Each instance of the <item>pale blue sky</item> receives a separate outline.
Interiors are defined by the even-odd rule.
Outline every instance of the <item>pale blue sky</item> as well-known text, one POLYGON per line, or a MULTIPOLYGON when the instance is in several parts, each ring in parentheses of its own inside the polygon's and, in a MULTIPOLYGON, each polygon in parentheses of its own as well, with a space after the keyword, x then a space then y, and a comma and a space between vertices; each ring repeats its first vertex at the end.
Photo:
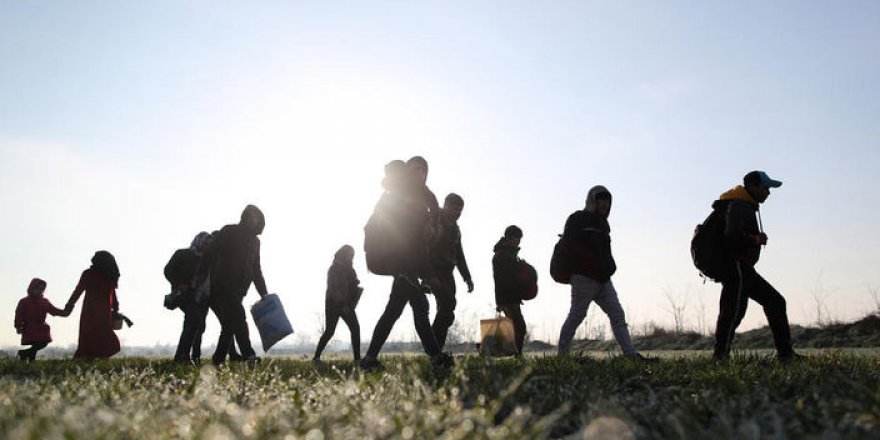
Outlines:
MULTIPOLYGON (((672 322, 663 292, 689 296, 688 326, 713 326, 720 286, 702 284, 689 260, 688 245, 693 228, 708 212, 711 201, 756 167, 785 182, 762 208, 770 243, 758 268, 786 297, 792 323, 816 321, 814 294, 822 295, 831 318, 855 319, 874 307, 868 289, 880 289, 880 234, 878 228, 880 141, 880 4, 873 2, 741 2, 730 4, 611 2, 461 2, 430 6, 402 2, 298 3, 169 2, 131 3, 0 2, 0 198, 6 210, 0 225, 6 233, 0 253, 0 298, 8 305, 0 318, 9 324, 0 345, 15 345, 12 313, 31 276, 47 279, 49 300, 63 305, 95 249, 111 250, 121 265, 120 301, 137 326, 120 333, 125 344, 175 343, 183 315, 160 308, 167 287, 161 269, 174 250, 187 245, 194 234, 236 221, 245 204, 254 202, 266 212, 268 226, 262 238, 264 270, 269 288, 281 295, 301 340, 315 340, 316 316, 322 313, 326 269, 339 245, 351 242, 359 251, 356 267, 367 289, 359 311, 364 339, 369 337, 387 298, 389 280, 367 274, 361 257, 362 228, 378 196, 382 165, 389 160, 423 154, 432 165, 428 183, 441 198, 452 190, 464 196, 463 241, 478 289, 471 295, 459 291, 460 318, 476 329, 475 318, 492 316, 491 248, 505 226, 515 222, 525 230, 522 256, 539 267, 541 294, 523 309, 536 337, 555 341, 568 308, 568 289, 551 281, 546 271, 555 237, 569 213, 581 207, 588 187, 601 182, 616 195, 611 217, 614 252, 620 268, 614 279, 632 326, 672 322)), ((79 308, 70 319, 49 318, 57 345, 75 343, 79 308)), ((743 329, 765 324, 760 308, 752 302, 743 329)), ((392 337, 414 338, 408 311, 392 337)), ((214 342, 217 326, 212 316, 206 341, 214 342)), ((336 339, 347 340, 347 328, 339 326, 336 339)))

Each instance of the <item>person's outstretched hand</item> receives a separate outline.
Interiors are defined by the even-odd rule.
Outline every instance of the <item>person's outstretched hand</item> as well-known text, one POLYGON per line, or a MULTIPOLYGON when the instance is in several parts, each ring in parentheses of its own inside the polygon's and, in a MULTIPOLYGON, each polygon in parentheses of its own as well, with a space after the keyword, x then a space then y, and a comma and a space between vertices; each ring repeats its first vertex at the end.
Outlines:
POLYGON ((466 283, 468 287, 467 293, 472 293, 474 289, 474 284, 472 280, 467 280, 466 283))

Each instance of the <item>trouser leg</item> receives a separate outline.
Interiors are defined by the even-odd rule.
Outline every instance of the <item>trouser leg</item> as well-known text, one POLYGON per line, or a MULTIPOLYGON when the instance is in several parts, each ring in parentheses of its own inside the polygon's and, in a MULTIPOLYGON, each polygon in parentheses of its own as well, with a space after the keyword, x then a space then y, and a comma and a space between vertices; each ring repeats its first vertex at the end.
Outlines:
POLYGON ((313 359, 319 359, 326 345, 335 333, 336 327, 340 316, 337 310, 329 305, 325 306, 325 328, 323 333, 318 342, 315 354, 313 359))
POLYGON ((598 296, 596 298, 597 305, 605 312, 609 319, 613 333, 624 355, 635 355, 636 351, 632 342, 631 338, 625 318, 625 314, 618 297, 616 290, 610 280, 603 284, 598 296))
POLYGON ((430 306, 426 294, 411 286, 406 291, 407 298, 412 310, 415 328, 425 351, 429 356, 435 356, 442 352, 438 344, 431 326, 429 315, 430 306))
POLYGON ((193 338, 191 353, 191 359, 198 360, 201 358, 201 349, 202 339, 206 326, 206 320, 208 311, 208 307, 207 303, 203 302, 201 303, 197 303, 198 323, 198 327, 193 338))
POLYGON ((38 343, 33 343, 29 349, 25 350, 27 354, 26 356, 30 361, 34 361, 38 351, 48 346, 48 342, 40 342, 38 343))
POLYGON ((589 306, 599 291, 600 285, 595 281, 583 275, 574 274, 571 278, 571 303, 570 310, 566 319, 561 328, 558 345, 558 353, 563 354, 568 352, 577 329, 583 321, 587 314, 589 306))
POLYGON ((355 311, 352 309, 347 309, 341 313, 340 317, 345 322, 349 329, 351 334, 351 344, 354 358, 356 361, 360 359, 360 329, 358 320, 355 311))
POLYGON ((194 341, 199 329, 200 311, 197 304, 191 298, 187 298, 181 303, 180 308, 184 315, 183 327, 180 335, 174 358, 177 361, 189 360, 194 341))
POLYGON ((515 342, 517 350, 517 354, 522 355, 523 353, 524 340, 527 329, 525 321, 521 311, 520 304, 507 304, 499 306, 507 317, 511 319, 514 327, 515 342))
POLYGON ((402 288, 406 281, 400 281, 395 278, 386 308, 377 323, 375 328, 365 357, 369 359, 376 358, 390 333, 395 323, 402 313, 408 299, 402 288))
POLYGON ((756 301, 762 306, 773 336, 775 346, 780 357, 790 357, 793 352, 791 341, 789 321, 788 322, 786 301, 783 296, 751 267, 743 269, 745 290, 750 298, 756 301))
POLYGON ((744 292, 743 265, 739 262, 735 262, 733 274, 722 282, 722 290, 719 305, 719 315, 716 324, 714 355, 717 358, 726 358, 729 354, 735 331, 745 314, 747 306, 748 297, 744 292))
POLYGON ((249 330, 246 319, 246 314, 242 302, 244 297, 237 297, 234 301, 230 301, 228 313, 229 313, 234 336, 239 348, 241 356, 245 359, 253 358, 256 354, 252 347, 249 335, 249 330))
POLYGON ((434 291, 434 296, 436 301, 437 311, 432 325, 432 329, 441 351, 445 344, 449 329, 454 322, 455 318, 454 312, 457 304, 456 297, 455 282, 453 274, 450 270, 447 274, 444 270, 441 276, 442 287, 434 291))
POLYGON ((225 299, 219 298, 217 294, 212 292, 210 307, 219 321, 221 328, 214 354, 212 356, 212 360, 215 364, 219 364, 225 361, 226 357, 233 342, 234 337, 229 324, 227 320, 224 316, 226 311, 225 308, 225 299))

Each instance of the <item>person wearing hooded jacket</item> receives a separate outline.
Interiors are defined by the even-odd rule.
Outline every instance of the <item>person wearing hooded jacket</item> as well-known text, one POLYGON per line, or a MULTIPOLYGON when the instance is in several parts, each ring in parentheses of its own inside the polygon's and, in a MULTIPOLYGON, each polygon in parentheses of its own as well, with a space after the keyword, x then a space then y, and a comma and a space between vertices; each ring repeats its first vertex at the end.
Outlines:
POLYGON ((46 315, 61 316, 66 317, 70 313, 54 306, 44 295, 47 284, 43 279, 33 278, 27 289, 27 296, 19 301, 15 311, 14 324, 17 333, 21 334, 21 345, 30 345, 30 348, 17 351, 19 358, 23 361, 34 361, 38 351, 46 347, 52 340, 49 326, 46 322, 46 315))
POLYGON ((713 209, 722 209, 725 215, 724 243, 730 266, 726 275, 721 279, 722 287, 715 337, 714 358, 720 360, 728 359, 735 331, 745 315, 749 297, 762 306, 771 330, 779 359, 786 361, 800 356, 792 349, 789 323, 786 310, 786 301, 778 291, 756 272, 754 267, 760 257, 761 247, 767 243, 767 236, 763 231, 758 220, 760 204, 764 203, 770 194, 770 188, 779 188, 783 182, 771 179, 764 171, 755 170, 745 174, 743 183, 724 193, 713 204, 713 209))
POLYGON ((498 310, 504 313, 506 317, 510 318, 513 324, 517 356, 522 356, 525 336, 527 329, 525 321, 521 311, 522 295, 521 265, 518 255, 520 243, 524 233, 517 225, 510 225, 505 229, 504 234, 495 245, 493 249, 494 253, 492 261, 496 306, 498 310))
POLYGON ((259 361, 251 345, 245 312, 242 302, 252 283, 261 297, 265 297, 268 293, 261 268, 260 257, 260 241, 258 237, 263 231, 265 226, 265 216, 255 205, 249 205, 243 210, 239 224, 225 225, 221 230, 213 233, 213 244, 203 256, 204 263, 200 266, 198 280, 204 280, 210 273, 210 308, 216 314, 221 326, 221 332, 211 361, 216 365, 223 364, 234 341, 238 343, 244 361, 259 361))
POLYGON ((171 285, 171 289, 181 293, 179 307, 184 314, 183 326, 174 358, 174 362, 186 364, 199 364, 201 356, 201 344, 208 308, 207 298, 202 297, 204 285, 197 285, 196 280, 197 271, 201 262, 203 253, 208 249, 213 238, 208 232, 200 232, 193 240, 190 247, 176 250, 164 269, 164 275, 171 285))
POLYGON ((360 328, 355 310, 363 290, 359 285, 359 281, 353 266, 355 251, 353 247, 345 244, 335 253, 333 262, 328 270, 325 303, 325 329, 318 342, 313 360, 318 362, 326 345, 335 332, 340 317, 349 328, 351 335, 351 343, 355 362, 360 360, 360 328))
POLYGON ((610 191, 603 186, 597 185, 590 189, 587 197, 585 209, 572 213, 568 218, 564 228, 563 237, 571 240, 572 245, 571 304, 570 310, 560 332, 558 351, 560 355, 566 354, 569 350, 577 328, 585 319, 590 303, 595 302, 608 316, 614 336, 625 356, 645 360, 634 348, 622 308, 611 279, 617 268, 611 250, 610 226, 607 220, 610 213, 612 198, 610 191))

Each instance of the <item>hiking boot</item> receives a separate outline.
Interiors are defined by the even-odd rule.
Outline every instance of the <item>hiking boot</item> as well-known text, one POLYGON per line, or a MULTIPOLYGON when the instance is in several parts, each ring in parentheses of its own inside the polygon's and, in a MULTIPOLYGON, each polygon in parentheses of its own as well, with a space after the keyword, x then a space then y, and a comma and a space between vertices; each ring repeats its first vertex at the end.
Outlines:
POLYGON ((318 358, 314 358, 311 360, 311 364, 316 367, 323 365, 323 362, 318 358))
POLYGON ((359 361, 360 368, 367 372, 379 370, 383 368, 382 364, 378 359, 374 358, 364 358, 359 361))
POLYGON ((25 362, 29 361, 28 360, 27 350, 19 350, 17 353, 17 355, 21 361, 25 362))
POLYGON ((453 367, 455 363, 453 358, 449 353, 441 352, 431 358, 432 365, 436 367, 449 368, 453 367))
POLYGON ((250 355, 244 358, 243 357, 243 361, 250 365, 253 365, 261 363, 261 358, 255 355, 250 355))

